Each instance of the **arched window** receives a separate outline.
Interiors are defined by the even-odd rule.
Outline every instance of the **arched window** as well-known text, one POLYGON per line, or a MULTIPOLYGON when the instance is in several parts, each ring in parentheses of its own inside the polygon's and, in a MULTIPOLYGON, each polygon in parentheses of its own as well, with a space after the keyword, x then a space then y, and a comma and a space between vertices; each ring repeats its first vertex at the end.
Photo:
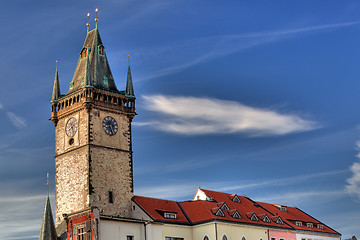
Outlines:
POLYGON ((209 240, 209 237, 205 235, 203 239, 204 240, 209 240))
POLYGON ((222 238, 222 240, 228 240, 227 236, 224 234, 222 238))
MULTIPOLYGON (((246 240, 245 236, 242 236, 241 240, 246 240)), ((262 240, 261 238, 260 240, 262 240)))

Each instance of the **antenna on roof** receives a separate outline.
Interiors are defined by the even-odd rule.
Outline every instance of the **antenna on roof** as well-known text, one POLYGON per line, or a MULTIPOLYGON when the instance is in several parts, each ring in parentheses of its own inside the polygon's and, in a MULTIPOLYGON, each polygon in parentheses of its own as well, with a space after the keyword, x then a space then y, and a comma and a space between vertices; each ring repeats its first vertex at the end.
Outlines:
POLYGON ((99 22, 98 15, 98 8, 96 8, 95 11, 96 15, 95 19, 96 23, 96 30, 98 27, 98 20, 99 22))
POLYGON ((90 13, 87 13, 87 23, 86 24, 87 28, 87 32, 89 32, 89 29, 90 25, 89 20, 90 13))

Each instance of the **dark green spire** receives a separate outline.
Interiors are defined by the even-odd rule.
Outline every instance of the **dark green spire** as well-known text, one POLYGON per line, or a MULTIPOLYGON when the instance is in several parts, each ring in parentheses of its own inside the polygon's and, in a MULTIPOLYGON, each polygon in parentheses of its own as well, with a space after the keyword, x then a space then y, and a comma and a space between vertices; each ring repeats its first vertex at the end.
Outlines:
POLYGON ((53 89, 51 102, 52 101, 56 101, 60 96, 60 89, 58 73, 58 61, 56 61, 56 71, 55 76, 53 89))
POLYGON ((89 32, 88 32, 82 49, 80 55, 77 65, 70 87, 68 94, 76 91, 87 85, 98 89, 113 92, 119 92, 115 84, 109 65, 102 42, 100 37, 99 30, 96 28, 89 32), (91 80, 89 85, 88 82, 89 78, 91 80))
POLYGON ((49 196, 48 194, 47 197, 44 211, 41 229, 40 233, 39 240, 57 240, 57 236, 53 218, 52 213, 49 196))
POLYGON ((127 77, 126 90, 125 92, 127 96, 135 96, 134 94, 134 90, 132 80, 130 65, 130 56, 128 56, 128 70, 127 77))

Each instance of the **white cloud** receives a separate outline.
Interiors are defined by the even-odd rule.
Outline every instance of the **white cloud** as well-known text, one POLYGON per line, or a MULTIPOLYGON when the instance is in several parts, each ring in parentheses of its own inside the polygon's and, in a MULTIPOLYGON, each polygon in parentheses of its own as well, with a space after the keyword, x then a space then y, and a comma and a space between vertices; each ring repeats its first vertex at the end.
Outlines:
POLYGON ((8 112, 6 113, 8 117, 16 127, 21 128, 26 127, 26 123, 25 120, 20 117, 16 115, 12 112, 8 112))
MULTIPOLYGON (((346 190, 348 193, 357 197, 360 199, 360 162, 358 161, 359 162, 354 162, 350 168, 350 169, 352 173, 352 177, 348 178, 347 181, 348 185, 346 186, 346 190)), ((356 144, 358 150, 360 150, 360 139, 356 144)), ((360 153, 358 153, 357 156, 360 160, 360 153)))
POLYGON ((215 36, 190 39, 174 42, 166 46, 162 46, 156 49, 154 46, 149 50, 145 49, 138 50, 136 55, 142 55, 137 57, 139 59, 147 59, 152 62, 154 55, 158 56, 158 59, 163 59, 163 65, 157 66, 152 72, 144 74, 144 76, 137 77, 137 81, 149 79, 172 74, 183 70, 194 65, 208 61, 237 52, 258 46, 295 37, 301 34, 311 33, 319 31, 330 30, 347 27, 360 24, 360 22, 346 22, 342 23, 315 25, 281 30, 265 31, 257 32, 215 36))
POLYGON ((297 132, 309 131, 319 127, 317 123, 303 118, 294 114, 286 114, 280 113, 274 110, 250 107, 234 101, 230 101, 211 98, 185 97, 157 95, 151 96, 144 96, 146 109, 161 113, 167 117, 164 120, 144 123, 144 122, 134 124, 140 126, 149 125, 159 130, 173 133, 190 135, 213 134, 223 134, 244 133, 253 136, 282 135, 297 132))

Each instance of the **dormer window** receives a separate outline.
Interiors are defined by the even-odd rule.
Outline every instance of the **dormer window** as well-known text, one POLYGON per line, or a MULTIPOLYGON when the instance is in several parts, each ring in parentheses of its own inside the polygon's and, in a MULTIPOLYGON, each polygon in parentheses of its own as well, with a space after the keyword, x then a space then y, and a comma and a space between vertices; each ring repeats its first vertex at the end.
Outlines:
POLYGON ((104 56, 104 47, 105 46, 102 45, 98 46, 98 54, 104 56))
POLYGON ((84 47, 81 52, 81 59, 82 59, 88 56, 89 49, 85 47, 84 47))
POLYGON ((176 213, 166 212, 164 214, 164 218, 171 219, 176 219, 177 217, 176 213))
POLYGON ((276 221, 277 224, 281 224, 282 226, 283 222, 283 221, 279 216, 276 221))
POLYGON ((219 216, 224 217, 225 216, 223 212, 219 207, 218 209, 215 213, 216 216, 219 216))
POLYGON ((298 221, 296 221, 295 224, 297 226, 302 227, 302 222, 298 221))
POLYGON ((232 217, 237 219, 241 219, 241 216, 237 210, 236 209, 232 215, 232 217))
POLYGON ((223 210, 229 211, 230 210, 226 203, 224 202, 221 207, 222 211, 223 210))
POLYGON ((313 224, 311 223, 307 223, 307 227, 309 228, 313 228, 313 224))
POLYGON ((286 212, 287 212, 287 208, 285 206, 281 206, 280 209, 281 211, 286 212))
POLYGON ((233 203, 234 202, 240 203, 240 200, 238 196, 236 194, 232 199, 233 203))
POLYGON ((317 224, 317 228, 319 229, 323 229, 323 225, 321 224, 317 224))
POLYGON ((269 217, 265 214, 264 218, 263 219, 264 222, 269 223, 270 223, 270 221, 269 217))
POLYGON ((258 221, 258 218, 255 213, 253 213, 250 219, 253 221, 258 221))

